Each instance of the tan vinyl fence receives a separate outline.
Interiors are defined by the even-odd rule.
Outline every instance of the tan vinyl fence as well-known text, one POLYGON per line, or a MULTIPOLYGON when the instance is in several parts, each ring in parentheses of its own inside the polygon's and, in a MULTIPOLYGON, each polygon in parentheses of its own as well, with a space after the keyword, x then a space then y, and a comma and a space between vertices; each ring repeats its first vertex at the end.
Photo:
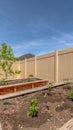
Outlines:
POLYGON ((49 82, 59 82, 64 80, 65 79, 73 79, 73 48, 68 48, 70 49, 61 50, 59 51, 57 50, 54 52, 39 56, 36 56, 32 58, 21 61, 18 61, 20 62, 14 64, 13 68, 16 69, 14 68, 21 70, 21 74, 14 78, 24 78, 29 77, 27 76, 31 74, 35 76, 35 77, 39 77, 44 79, 48 79, 49 82))

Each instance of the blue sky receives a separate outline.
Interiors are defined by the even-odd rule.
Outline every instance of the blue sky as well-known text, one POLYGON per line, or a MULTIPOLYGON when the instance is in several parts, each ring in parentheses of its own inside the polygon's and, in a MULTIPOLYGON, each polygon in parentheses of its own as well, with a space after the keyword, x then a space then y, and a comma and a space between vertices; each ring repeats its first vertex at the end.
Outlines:
POLYGON ((50 52, 55 50, 58 49, 60 50, 66 48, 73 47, 73 0, 0 0, 0 45, 4 42, 5 42, 12 47, 16 56, 19 56, 28 53, 32 53, 36 55, 38 55, 50 52))

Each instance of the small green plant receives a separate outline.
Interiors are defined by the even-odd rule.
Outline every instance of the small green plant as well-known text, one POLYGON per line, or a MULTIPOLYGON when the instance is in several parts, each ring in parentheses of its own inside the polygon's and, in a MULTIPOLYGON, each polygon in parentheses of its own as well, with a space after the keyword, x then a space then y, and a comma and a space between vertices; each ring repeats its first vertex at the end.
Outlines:
POLYGON ((50 84, 49 82, 48 87, 49 93, 51 91, 53 86, 51 82, 50 84))
POLYGON ((10 73, 11 77, 12 75, 14 80, 15 76, 16 75, 17 75, 21 73, 21 71, 19 70, 14 70, 16 71, 11 70, 10 73))
POLYGON ((73 90, 72 90, 69 95, 69 97, 73 102, 73 90))
POLYGON ((33 78, 34 76, 31 74, 28 76, 33 78))
POLYGON ((31 82, 34 76, 33 75, 29 75, 26 80, 27 82, 31 82))
POLYGON ((71 87, 71 83, 69 79, 65 79, 64 81, 64 85, 66 89, 70 89, 71 87))
POLYGON ((32 80, 33 79, 29 77, 25 80, 28 82, 31 82, 32 80))
POLYGON ((8 81, 6 79, 2 79, 1 81, 1 85, 8 85, 8 81))
POLYGON ((38 104, 38 100, 35 98, 31 100, 30 105, 30 114, 29 112, 30 116, 35 117, 38 115, 38 106, 37 106, 38 104))

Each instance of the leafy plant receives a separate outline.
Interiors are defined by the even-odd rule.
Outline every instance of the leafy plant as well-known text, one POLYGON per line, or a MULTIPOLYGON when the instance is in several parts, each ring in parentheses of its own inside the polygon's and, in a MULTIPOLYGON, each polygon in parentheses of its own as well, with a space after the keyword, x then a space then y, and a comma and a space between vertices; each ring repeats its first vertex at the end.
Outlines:
POLYGON ((31 82, 32 80, 29 76, 26 80, 27 82, 31 82))
POLYGON ((70 89, 71 87, 71 83, 69 79, 65 79, 64 82, 64 84, 65 88, 70 89))
POLYGON ((50 84, 49 82, 48 87, 49 93, 51 91, 53 86, 51 82, 50 84))
POLYGON ((31 82, 34 76, 33 75, 29 75, 26 80, 27 82, 31 82))
POLYGON ((3 72, 4 72, 5 78, 6 80, 8 77, 8 75, 11 75, 11 71, 13 71, 12 68, 12 66, 14 63, 15 62, 19 59, 15 57, 13 53, 13 51, 11 47, 11 46, 6 45, 6 43, 2 43, 0 50, 0 66, 3 72))
POLYGON ((29 77, 33 78, 34 77, 31 73, 29 76, 29 77))
POLYGON ((8 85, 8 81, 6 79, 2 79, 1 81, 1 85, 8 85))
POLYGON ((31 100, 30 105, 30 114, 29 112, 30 116, 35 117, 38 115, 38 106, 37 106, 38 104, 38 100, 35 98, 31 100))
POLYGON ((73 102, 73 90, 72 90, 69 95, 69 97, 73 102))
POLYGON ((19 70, 14 70, 16 71, 11 70, 10 73, 11 77, 12 75, 14 80, 15 75, 20 74, 22 72, 19 70))

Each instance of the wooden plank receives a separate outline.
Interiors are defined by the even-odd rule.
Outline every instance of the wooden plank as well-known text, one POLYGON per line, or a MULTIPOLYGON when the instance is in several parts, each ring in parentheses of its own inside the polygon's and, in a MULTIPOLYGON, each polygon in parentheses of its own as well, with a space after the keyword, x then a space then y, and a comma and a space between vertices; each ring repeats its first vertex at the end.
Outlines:
POLYGON ((73 130, 73 118, 70 120, 59 129, 60 130, 73 130))
MULTIPOLYGON (((27 94, 38 91, 44 90, 48 88, 48 85, 46 85, 44 86, 38 87, 25 90, 16 92, 3 95, 0 95, 0 100, 12 97, 15 97, 21 95, 27 94)), ((57 86, 65 84, 62 82, 60 83, 53 84, 53 87, 57 87, 57 86)))

